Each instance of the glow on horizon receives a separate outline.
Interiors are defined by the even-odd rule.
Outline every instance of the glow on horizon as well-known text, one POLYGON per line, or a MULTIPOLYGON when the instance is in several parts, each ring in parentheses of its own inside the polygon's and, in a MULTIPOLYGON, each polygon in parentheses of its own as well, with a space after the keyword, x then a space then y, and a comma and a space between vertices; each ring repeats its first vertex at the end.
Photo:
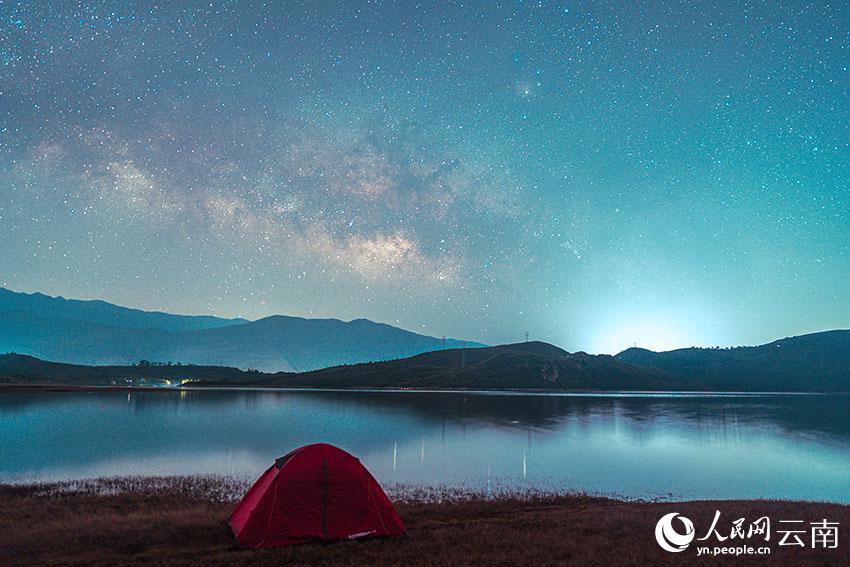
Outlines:
POLYGON ((694 346, 709 346, 704 336, 705 329, 700 326, 705 322, 693 317, 671 314, 629 314, 618 317, 612 317, 599 324, 589 339, 587 346, 588 352, 599 354, 616 354, 634 346, 659 352, 694 346))

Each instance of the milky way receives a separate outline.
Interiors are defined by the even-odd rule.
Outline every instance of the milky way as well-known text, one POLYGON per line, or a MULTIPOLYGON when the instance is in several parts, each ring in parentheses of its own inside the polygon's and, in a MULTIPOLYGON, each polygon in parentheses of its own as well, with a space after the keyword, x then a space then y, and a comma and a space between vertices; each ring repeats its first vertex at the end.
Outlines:
POLYGON ((349 319, 365 317, 421 332, 497 343, 522 340, 525 334, 575 350, 612 351, 635 344, 652 347, 753 343, 826 328, 850 327, 850 121, 847 68, 849 7, 843 3, 570 2, 468 3, 165 3, 0 3, 0 285, 10 289, 107 300, 140 308, 256 318, 276 313, 349 319))

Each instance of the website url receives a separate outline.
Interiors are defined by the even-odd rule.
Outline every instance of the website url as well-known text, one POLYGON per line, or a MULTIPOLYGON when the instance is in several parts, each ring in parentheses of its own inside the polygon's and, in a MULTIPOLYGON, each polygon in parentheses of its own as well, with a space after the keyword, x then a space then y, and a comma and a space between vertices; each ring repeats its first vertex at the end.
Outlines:
POLYGON ((735 546, 729 547, 723 547, 719 546, 713 547, 706 546, 696 547, 697 552, 697 556, 713 556, 730 555, 734 556, 749 555, 769 555, 771 551, 770 547, 735 546))

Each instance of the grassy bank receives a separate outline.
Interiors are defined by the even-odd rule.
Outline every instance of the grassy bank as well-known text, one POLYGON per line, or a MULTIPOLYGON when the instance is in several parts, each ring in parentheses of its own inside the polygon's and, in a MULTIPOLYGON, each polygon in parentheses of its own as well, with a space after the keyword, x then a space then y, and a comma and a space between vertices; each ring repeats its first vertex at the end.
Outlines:
MULTIPOLYGON (((20 486, 0 485, 0 565, 54 564, 77 565, 142 563, 170 565, 269 565, 292 564, 407 565, 419 564, 446 565, 484 564, 489 565, 615 565, 688 564, 698 561, 694 548, 678 555, 660 550, 653 535, 655 524, 664 513, 677 512, 694 519, 699 536, 719 508, 728 525, 736 518, 802 519, 808 522, 825 518, 842 524, 838 550, 819 550, 776 547, 777 537, 772 534, 770 564, 850 565, 850 546, 845 542, 850 525, 850 506, 774 501, 670 502, 629 502, 585 496, 502 495, 490 500, 473 494, 414 492, 396 488, 389 491, 409 532, 409 537, 320 544, 262 550, 234 549, 226 522, 235 502, 247 486, 239 480, 201 478, 126 479, 20 486)), ((707 559, 745 565, 748 559, 765 565, 764 557, 707 559)))

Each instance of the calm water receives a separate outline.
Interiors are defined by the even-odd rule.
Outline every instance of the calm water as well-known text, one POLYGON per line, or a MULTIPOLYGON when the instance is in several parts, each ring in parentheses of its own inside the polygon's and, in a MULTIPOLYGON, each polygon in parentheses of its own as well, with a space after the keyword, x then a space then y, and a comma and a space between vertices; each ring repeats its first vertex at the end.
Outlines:
POLYGON ((152 392, 42 393, 0 394, 0 482, 118 475, 227 474, 256 478, 274 459, 299 445, 321 441, 333 443, 357 455, 381 482, 499 490, 505 488, 571 489, 639 497, 712 498, 787 498, 850 502, 850 396, 752 395, 514 395, 458 393, 379 392, 156 391, 152 392))

